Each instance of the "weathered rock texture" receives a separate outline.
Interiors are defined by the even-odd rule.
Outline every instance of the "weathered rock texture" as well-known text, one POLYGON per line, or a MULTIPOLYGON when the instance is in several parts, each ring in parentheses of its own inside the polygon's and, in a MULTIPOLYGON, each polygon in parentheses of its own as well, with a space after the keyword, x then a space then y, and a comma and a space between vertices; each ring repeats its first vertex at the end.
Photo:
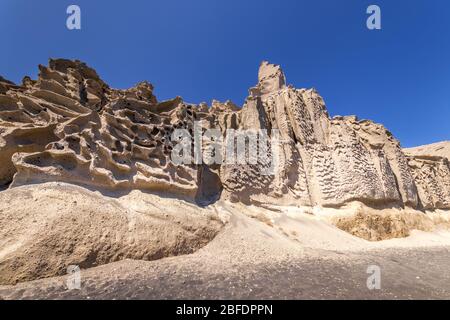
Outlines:
MULTIPOLYGON (((190 105, 178 97, 170 101, 158 102, 152 92, 153 88, 149 83, 143 82, 128 90, 111 89, 93 70, 80 61, 50 60, 49 67, 41 66, 37 82, 26 77, 20 87, 0 78, 0 157, 3 165, 0 172, 0 183, 6 184, 12 181, 12 186, 48 181, 62 181, 89 186, 100 189, 144 189, 194 198, 201 203, 213 201, 220 197, 245 203, 272 203, 313 206, 339 206, 354 200, 373 205, 407 206, 426 209, 450 208, 450 179, 448 158, 413 155, 406 156, 399 143, 385 127, 367 120, 358 120, 355 116, 329 118, 323 98, 313 89, 296 89, 287 85, 284 74, 279 66, 263 62, 260 66, 257 85, 252 89, 243 107, 239 108, 231 102, 222 103, 215 101, 209 109, 206 104, 190 105), (214 165, 198 164, 176 165, 171 161, 171 151, 175 145, 170 136, 175 128, 185 128, 192 134, 195 120, 202 120, 202 128, 217 128, 226 136, 226 129, 267 129, 270 136, 273 129, 279 130, 280 140, 278 151, 273 154, 277 166, 273 175, 262 174, 269 163, 242 165, 230 164, 214 165)), ((204 143, 204 151, 208 153, 210 142, 204 143)))
POLYGON ((278 156, 278 168, 275 175, 262 180, 259 174, 245 167, 233 168, 236 172, 232 175, 226 175, 227 170, 222 170, 225 174, 224 187, 233 197, 245 202, 247 197, 258 201, 258 194, 268 194, 272 196, 270 201, 277 201, 289 204, 333 206, 339 206, 349 201, 356 200, 372 205, 394 205, 433 208, 449 208, 448 202, 450 191, 447 186, 450 180, 448 162, 443 159, 438 163, 430 164, 432 171, 439 172, 439 178, 428 172, 423 172, 424 178, 419 179, 412 161, 416 157, 406 157, 401 148, 399 143, 385 127, 367 120, 358 120, 355 116, 330 118, 328 114, 323 100, 315 90, 295 89, 285 84, 284 74, 279 67, 264 62, 260 68, 258 85, 250 90, 250 96, 238 116, 238 127, 247 128, 249 122, 253 128, 279 129, 282 142, 278 156), (430 190, 432 196, 441 200, 431 202, 419 196, 428 197, 422 189, 430 190), (239 193, 234 192, 238 187, 239 193))
POLYGON ((417 187, 420 201, 422 206, 427 209, 442 208, 450 208, 450 167, 449 163, 450 153, 450 142, 443 142, 409 149, 404 149, 408 159, 408 163, 412 171, 417 187))
POLYGON ((449 159, 450 159, 450 141, 442 141, 444 142, 440 142, 422 146, 412 148, 408 148, 404 149, 404 151, 407 155, 416 156, 436 156, 443 157, 449 159))
POLYGON ((79 61, 51 60, 48 67, 40 66, 39 79, 35 81, 25 78, 21 87, 2 82, 4 89, 1 97, 0 126, 1 130, 0 155, 5 165, 0 173, 1 182, 6 183, 12 180, 15 173, 14 185, 48 181, 64 181, 101 188, 114 189, 145 189, 186 195, 194 197, 199 189, 198 181, 202 174, 202 168, 195 166, 174 166, 169 157, 171 148, 170 136, 174 128, 183 127, 190 129, 199 111, 192 106, 184 104, 179 97, 159 104, 152 93, 153 87, 147 82, 139 83, 136 87, 126 90, 113 90, 101 80, 95 71, 79 61))

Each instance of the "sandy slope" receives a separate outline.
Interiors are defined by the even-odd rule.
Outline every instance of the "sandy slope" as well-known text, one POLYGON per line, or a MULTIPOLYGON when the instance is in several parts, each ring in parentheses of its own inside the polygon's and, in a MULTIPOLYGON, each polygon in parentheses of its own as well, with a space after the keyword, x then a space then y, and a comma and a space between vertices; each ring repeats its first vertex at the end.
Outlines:
POLYGON ((246 207, 221 201, 206 209, 215 212, 229 222, 209 244, 192 254, 151 261, 125 260, 81 271, 82 281, 81 290, 67 290, 65 276, 0 287, 0 298, 81 298, 85 299, 108 298, 190 298, 370 298, 450 298, 450 271, 448 267, 450 260, 450 232, 438 228, 433 232, 413 231, 410 237, 376 242, 370 242, 353 236, 335 227, 316 215, 301 213, 301 209, 276 212, 254 207, 246 207), (369 291, 366 285, 368 265, 380 265, 382 272, 382 290, 369 291), (249 218, 253 211, 264 212, 269 219, 249 218))
POLYGON ((442 141, 444 142, 440 142, 427 145, 410 148, 403 149, 406 154, 412 155, 433 156, 437 156, 446 157, 450 160, 450 141, 442 141))
POLYGON ((147 194, 143 197, 132 192, 124 196, 105 197, 98 193, 79 187, 62 183, 46 183, 48 184, 24 186, 0 192, 0 269, 0 283, 7 284, 65 274, 68 265, 78 265, 83 269, 125 259, 153 260, 175 255, 191 253, 205 245, 216 235, 223 225, 217 216, 212 213, 180 200, 163 198, 147 194))

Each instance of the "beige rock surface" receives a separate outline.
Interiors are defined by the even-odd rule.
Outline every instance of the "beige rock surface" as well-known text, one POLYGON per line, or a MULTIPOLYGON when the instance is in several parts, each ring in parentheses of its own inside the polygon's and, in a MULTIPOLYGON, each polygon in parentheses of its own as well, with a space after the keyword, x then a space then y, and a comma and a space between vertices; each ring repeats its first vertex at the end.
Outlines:
POLYGON ((0 284, 7 284, 66 274, 66 270, 69 265, 76 265, 84 269, 125 259, 144 260, 153 260, 165 257, 192 253, 207 244, 220 230, 223 224, 212 210, 205 210, 181 200, 164 198, 136 191, 129 194, 107 197, 80 187, 62 183, 47 183, 43 184, 18 187, 0 193, 0 272, 0 284))
POLYGON ((403 149, 408 158, 408 163, 414 177, 417 187, 421 206, 427 209, 440 208, 450 208, 450 166, 449 162, 450 156, 450 142, 446 141, 442 142, 414 148, 403 149))
MULTIPOLYGON (((87 268, 127 258, 149 260, 175 255, 191 253, 208 243, 220 232, 223 221, 246 223, 249 215, 263 223, 265 228, 249 223, 248 234, 267 233, 277 243, 267 244, 272 253, 284 251, 301 255, 301 246, 339 250, 350 247, 362 250, 373 245, 359 238, 375 241, 401 237, 411 238, 417 231, 436 232, 438 227, 448 227, 450 202, 449 142, 405 150, 383 125, 351 116, 329 116, 324 100, 315 89, 296 89, 289 85, 280 66, 264 62, 260 66, 257 83, 241 108, 230 101, 213 101, 211 107, 186 103, 179 97, 158 103, 150 83, 142 82, 127 90, 111 89, 93 69, 79 61, 51 59, 48 66, 40 66, 38 80, 25 77, 19 86, 0 77, 0 186, 8 189, 0 194, 0 282, 11 283, 63 274, 69 264, 78 264, 87 268), (202 131, 218 128, 225 142, 229 129, 242 130, 265 129, 271 138, 272 130, 278 130, 281 140, 274 146, 273 163, 258 160, 256 164, 174 164, 170 156, 176 144, 171 137, 175 129, 186 129, 192 136, 196 120, 201 120, 202 131), (274 163, 276 168, 271 176, 264 173, 274 163)), ((203 154, 211 154, 212 141, 203 138, 203 154)), ((241 250, 265 250, 252 241, 241 250)), ((223 245, 212 240, 211 247, 223 245)))
POLYGON ((191 130, 197 111, 193 106, 184 104, 179 97, 159 104, 152 93, 153 88, 148 82, 142 82, 127 90, 113 90, 101 80, 95 71, 80 61, 58 60, 50 60, 48 67, 41 66, 38 81, 25 80, 22 86, 8 85, 6 94, 0 95, 0 156, 4 161, 5 165, 0 173, 0 182, 9 183, 16 172, 13 186, 50 181, 61 181, 113 190, 136 189, 157 191, 195 198, 199 189, 198 178, 202 173, 202 167, 187 166, 175 166, 169 159, 171 147, 170 136, 174 129, 183 127, 191 130))
MULTIPOLYGON (((11 186, 50 181, 61 181, 109 190, 148 190, 194 199, 203 204, 213 202, 220 198, 247 203, 270 203, 317 206, 340 206, 355 200, 371 205, 396 205, 430 209, 449 208, 449 191, 448 162, 430 157, 424 162, 423 156, 405 155, 399 143, 385 127, 367 120, 358 120, 355 116, 330 118, 323 99, 315 89, 296 89, 286 83, 286 77, 279 66, 264 62, 260 66, 257 85, 250 89, 250 95, 241 109, 229 101, 222 103, 215 100, 209 110, 205 104, 193 105, 184 103, 180 97, 160 103, 154 96, 152 84, 143 82, 128 90, 111 89, 92 69, 80 61, 50 60, 48 67, 41 66, 38 81, 25 78, 21 87, 3 81, 4 93, 0 95, 0 156, 4 164, 0 176, 3 185, 14 179, 11 186), (176 165, 170 160, 174 144, 171 135, 175 128, 183 128, 192 133, 195 120, 201 120, 203 129, 219 129, 226 140, 227 129, 267 129, 270 137, 272 129, 279 130, 281 141, 278 145, 280 152, 274 155, 275 171, 273 175, 263 175, 263 170, 271 163, 206 165, 176 165), (423 169, 417 170, 418 163, 425 164, 423 169)), ((204 154, 209 146, 207 141, 204 146, 204 154)))
POLYGON ((410 148, 405 148, 404 150, 405 154, 409 155, 410 156, 432 156, 445 157, 450 160, 450 141, 443 141, 441 142, 435 143, 416 147, 410 148))
MULTIPOLYGON (((281 151, 277 156, 278 166, 274 176, 268 177, 262 176, 258 167, 234 166, 230 168, 223 166, 221 174, 224 191, 223 197, 247 203, 262 203, 338 207, 356 200, 371 206, 408 206, 418 208, 422 207, 412 169, 399 143, 385 127, 367 120, 358 120, 355 116, 330 118, 323 100, 315 89, 295 89, 286 85, 285 76, 279 66, 263 62, 260 67, 258 85, 250 90, 250 95, 238 116, 238 127, 246 129, 249 123, 252 128, 278 129, 281 136, 281 151)), ((434 202, 431 208, 448 208, 448 204, 444 202, 434 202)), ((443 178, 448 182, 448 176, 443 178)))

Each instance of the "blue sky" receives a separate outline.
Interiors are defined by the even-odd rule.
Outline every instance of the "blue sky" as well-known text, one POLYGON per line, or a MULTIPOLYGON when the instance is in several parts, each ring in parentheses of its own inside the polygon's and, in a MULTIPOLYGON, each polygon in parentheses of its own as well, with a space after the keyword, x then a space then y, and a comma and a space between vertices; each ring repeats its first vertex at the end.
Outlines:
POLYGON ((157 1, 43 0, 0 0, 0 27, 2 31, 2 44, 0 52, 0 75, 19 83, 25 74, 36 78, 38 64, 46 64, 49 57, 63 57, 83 60, 96 69, 102 78, 114 88, 127 88, 142 80, 149 80, 155 87, 155 93, 160 101, 180 95, 188 102, 194 102, 230 99, 241 106, 248 93, 248 88, 255 84, 259 62, 265 59, 283 66, 288 82, 297 87, 315 87, 324 98, 331 115, 355 115, 385 124, 401 142, 403 146, 412 146, 450 139, 450 7, 449 0, 307 0, 278 1, 248 0, 162 0, 157 1), (80 5, 82 15, 82 30, 69 31, 66 27, 66 8, 71 4, 80 5), (382 30, 369 31, 366 27, 366 8, 371 4, 378 4, 382 13, 382 30))

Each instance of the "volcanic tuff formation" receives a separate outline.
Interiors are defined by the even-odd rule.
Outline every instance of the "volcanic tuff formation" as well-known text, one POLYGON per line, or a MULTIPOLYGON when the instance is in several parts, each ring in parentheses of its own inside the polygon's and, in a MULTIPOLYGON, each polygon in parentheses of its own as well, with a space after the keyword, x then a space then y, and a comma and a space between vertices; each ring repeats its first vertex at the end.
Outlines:
MULTIPOLYGON (((285 76, 279 66, 263 62, 260 66, 257 85, 252 89, 242 109, 230 102, 222 103, 215 101, 209 109, 206 104, 194 105, 185 103, 180 97, 168 101, 158 102, 149 83, 143 82, 128 90, 111 89, 92 69, 81 61, 50 60, 48 67, 41 65, 38 80, 25 77, 19 86, 0 77, 0 184, 14 186, 47 181, 62 181, 103 190, 120 190, 141 189, 195 199, 198 203, 207 203, 222 198, 245 203, 265 204, 340 206, 355 199, 370 205, 388 205, 430 209, 450 208, 450 187, 449 160, 445 157, 404 153, 399 143, 385 127, 367 120, 358 120, 355 116, 330 118, 322 98, 314 89, 296 89, 286 84, 285 76), (273 176, 260 174, 267 163, 252 165, 174 165, 170 157, 174 144, 170 137, 175 128, 186 128, 192 133, 195 120, 202 120, 203 128, 218 128, 225 135, 227 129, 256 129, 279 130, 281 141, 276 157, 278 165, 273 176)), ((209 145, 206 140, 205 152, 209 145)))

